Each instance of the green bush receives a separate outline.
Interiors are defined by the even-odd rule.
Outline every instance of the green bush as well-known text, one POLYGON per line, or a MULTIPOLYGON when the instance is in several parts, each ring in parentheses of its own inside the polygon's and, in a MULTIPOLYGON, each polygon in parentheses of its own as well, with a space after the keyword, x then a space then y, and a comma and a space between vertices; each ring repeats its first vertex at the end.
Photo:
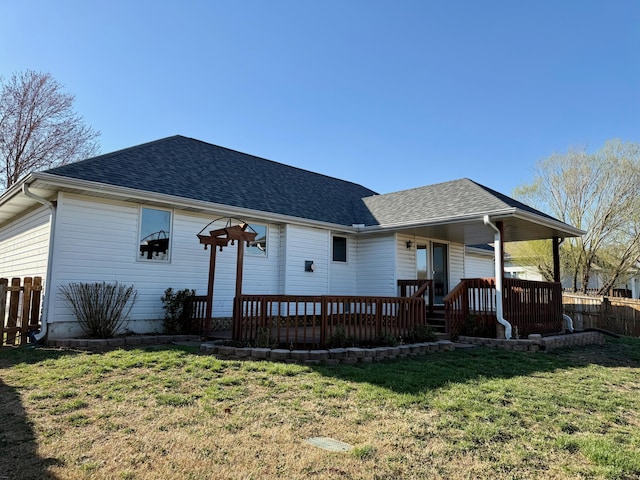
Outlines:
POLYGON ((412 330, 411 335, 409 340, 413 343, 432 342, 437 340, 437 336, 433 330, 431 326, 424 324, 416 324, 412 330))
POLYGON ((278 345, 278 340, 273 336, 270 327, 258 327, 254 344, 255 348, 276 348, 278 345))
POLYGON ((495 337, 495 327, 487 325, 483 317, 479 315, 469 315, 465 320, 461 328, 460 335, 475 337, 495 337))
POLYGON ((402 343, 400 339, 388 333, 384 333, 377 337, 376 338, 373 343, 373 346, 382 347, 396 347, 402 343))
POLYGON ((187 333, 190 327, 193 301, 195 296, 195 290, 187 289, 179 290, 174 292, 172 288, 167 288, 161 298, 165 312, 163 324, 165 332, 169 334, 174 334, 187 333))
POLYGON ((335 326, 333 333, 328 340, 327 344, 329 348, 338 348, 355 347, 359 346, 359 342, 358 338, 352 335, 347 335, 344 325, 339 324, 335 326))
POLYGON ((96 282, 98 283, 71 283, 59 288, 61 294, 65 297, 84 332, 90 337, 99 338, 112 338, 118 333, 127 320, 137 297, 137 292, 132 285, 128 286, 117 283, 96 282))

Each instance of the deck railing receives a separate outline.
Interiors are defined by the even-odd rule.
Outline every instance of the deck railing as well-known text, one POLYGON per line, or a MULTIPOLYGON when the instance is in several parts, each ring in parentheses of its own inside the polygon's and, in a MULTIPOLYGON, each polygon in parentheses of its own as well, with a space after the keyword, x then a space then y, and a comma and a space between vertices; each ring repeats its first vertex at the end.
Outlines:
POLYGON ((434 306, 434 300, 433 279, 401 279, 397 281, 399 292, 399 297, 420 297, 424 298, 427 308, 428 315, 433 314, 434 306))
POLYGON ((410 337, 416 325, 425 324, 425 303, 423 298, 336 296, 245 295, 241 295, 236 301, 233 335, 234 340, 255 342, 258 338, 282 345, 310 345, 327 346, 336 338, 352 338, 360 343, 373 342, 386 335, 397 337, 410 337))
POLYGON ((200 334, 205 334, 207 322, 207 295, 197 295, 193 297, 189 306, 191 315, 190 320, 190 324, 186 327, 187 333, 200 334))
MULTIPOLYGON (((510 322, 513 328, 513 334, 523 338, 532 333, 546 334, 559 332, 562 328, 562 289, 560 283, 548 282, 539 282, 505 278, 503 285, 503 314, 506 320, 510 322)), ((466 333, 471 335, 495 337, 497 321, 496 316, 496 295, 494 278, 483 278, 479 279, 464 279, 444 298, 447 331, 454 339, 461 333, 466 333)))

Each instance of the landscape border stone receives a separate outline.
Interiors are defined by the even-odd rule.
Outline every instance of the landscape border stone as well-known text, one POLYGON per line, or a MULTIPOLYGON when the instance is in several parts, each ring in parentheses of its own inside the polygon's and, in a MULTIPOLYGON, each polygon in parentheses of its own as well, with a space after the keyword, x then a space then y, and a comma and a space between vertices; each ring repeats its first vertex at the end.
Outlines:
MULTIPOLYGON (((200 344, 200 352, 204 354, 215 355, 222 359, 267 360, 314 365, 327 365, 367 363, 454 350, 457 344, 449 340, 386 347, 362 348, 357 347, 314 350, 298 350, 240 347, 236 347, 222 344, 218 341, 206 341, 200 344)), ((467 346, 486 346, 490 348, 501 348, 507 350, 537 352, 566 347, 604 344, 604 334, 596 331, 589 331, 562 335, 544 336, 533 334, 526 339, 502 339, 460 336, 458 342, 467 346)), ((196 335, 138 335, 111 339, 66 338, 48 341, 48 345, 63 348, 82 349, 92 351, 102 351, 119 347, 197 342, 203 338, 196 335)))

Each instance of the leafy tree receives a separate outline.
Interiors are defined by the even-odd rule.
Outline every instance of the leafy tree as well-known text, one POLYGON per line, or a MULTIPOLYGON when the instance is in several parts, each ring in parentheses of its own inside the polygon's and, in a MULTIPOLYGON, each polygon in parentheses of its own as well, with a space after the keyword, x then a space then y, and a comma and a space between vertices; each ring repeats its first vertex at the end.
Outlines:
POLYGON ((600 150, 590 153, 583 149, 573 149, 561 154, 555 154, 539 162, 536 167, 536 176, 532 184, 519 187, 515 195, 566 222, 586 231, 584 237, 567 239, 562 246, 563 262, 569 266, 574 289, 586 292, 594 268, 598 268, 604 281, 600 294, 606 291, 629 276, 632 269, 640 259, 640 145, 613 140, 607 142, 600 150))
POLYGON ((63 91, 62 86, 49 74, 28 70, 21 73, 15 73, 6 81, 0 78, 0 179, 7 189, 23 176, 31 171, 60 165, 95 155, 99 149, 96 140, 100 133, 85 125, 83 119, 73 109, 74 96, 63 91))

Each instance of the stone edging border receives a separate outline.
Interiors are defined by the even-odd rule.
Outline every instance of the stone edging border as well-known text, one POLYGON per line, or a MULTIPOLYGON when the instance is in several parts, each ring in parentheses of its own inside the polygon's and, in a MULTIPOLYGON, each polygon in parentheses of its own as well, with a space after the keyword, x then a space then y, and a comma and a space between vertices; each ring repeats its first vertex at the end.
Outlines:
POLYGON ((594 344, 601 345, 605 343, 604 334, 600 332, 592 331, 587 332, 578 332, 569 334, 549 336, 544 337, 539 334, 535 334, 529 335, 527 339, 500 339, 476 337, 460 336, 458 341, 475 345, 480 345, 495 348, 502 348, 506 350, 523 351, 536 351, 543 350, 547 351, 565 347, 590 345, 594 344))
POLYGON ((103 350, 118 347, 147 345, 170 344, 176 342, 200 341, 203 337, 196 335, 133 335, 131 336, 119 337, 107 339, 75 338, 48 340, 46 345, 58 347, 97 350, 103 350))
MULTIPOLYGON (((328 365, 366 363, 418 356, 437 352, 450 351, 463 344, 517 351, 548 351, 558 348, 596 344, 601 345, 605 343, 603 333, 594 331, 543 337, 539 335, 529 335, 527 339, 501 339, 460 336, 457 344, 448 340, 402 345, 394 347, 359 348, 355 347, 318 350, 294 350, 227 346, 217 341, 200 343, 200 353, 214 355, 221 359, 256 360, 266 360, 315 365, 323 364, 328 365)), ((197 335, 135 335, 109 339, 92 339, 72 338, 51 340, 46 343, 50 346, 98 351, 121 347, 167 344, 185 342, 199 342, 203 338, 197 335)))
POLYGON ((431 353, 454 350, 455 344, 448 340, 440 340, 436 342, 409 344, 392 347, 362 348, 353 347, 349 348, 338 348, 319 350, 296 350, 226 346, 210 342, 203 343, 200 348, 201 353, 214 355, 220 359, 257 360, 268 360, 289 363, 300 363, 310 365, 327 365, 369 363, 393 359, 417 356, 431 353))

